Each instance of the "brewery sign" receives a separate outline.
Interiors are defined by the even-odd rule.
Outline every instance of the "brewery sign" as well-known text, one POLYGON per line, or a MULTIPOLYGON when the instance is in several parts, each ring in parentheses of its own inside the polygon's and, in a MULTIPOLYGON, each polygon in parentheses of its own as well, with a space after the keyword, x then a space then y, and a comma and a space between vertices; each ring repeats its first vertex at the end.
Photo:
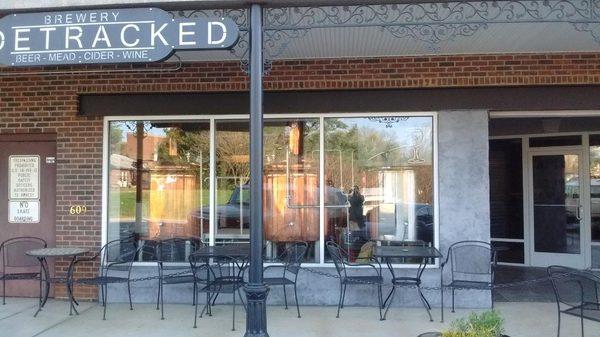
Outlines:
POLYGON ((239 29, 233 20, 223 17, 177 18, 169 13, 157 8, 130 8, 126 9, 112 9, 56 12, 13 14, 0 19, 0 63, 9 66, 28 66, 121 63, 158 62, 166 59, 177 50, 197 50, 228 49, 234 46, 239 36, 239 29))

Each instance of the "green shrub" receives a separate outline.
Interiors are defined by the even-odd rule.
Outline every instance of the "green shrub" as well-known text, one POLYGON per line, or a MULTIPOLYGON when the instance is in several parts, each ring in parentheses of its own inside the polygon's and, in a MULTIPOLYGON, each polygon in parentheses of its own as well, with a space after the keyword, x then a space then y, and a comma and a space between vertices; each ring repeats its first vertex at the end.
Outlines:
POLYGON ((503 329, 504 321, 497 311, 488 311, 480 314, 473 313, 467 318, 459 319, 453 322, 449 331, 442 332, 442 337, 501 337, 505 329, 503 329))

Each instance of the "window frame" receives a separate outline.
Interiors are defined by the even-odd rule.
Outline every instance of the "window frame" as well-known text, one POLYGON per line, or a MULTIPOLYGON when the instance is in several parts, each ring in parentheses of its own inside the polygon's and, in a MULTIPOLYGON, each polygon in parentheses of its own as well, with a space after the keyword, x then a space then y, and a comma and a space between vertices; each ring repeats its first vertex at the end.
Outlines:
MULTIPOLYGON (((209 244, 214 245, 215 212, 216 208, 215 195, 216 187, 214 183, 216 171, 216 120, 249 120, 249 114, 233 114, 227 115, 207 114, 205 115, 156 115, 104 116, 103 121, 102 183, 101 237, 102 245, 108 241, 108 213, 110 174, 109 158, 110 154, 110 146, 109 123, 117 121, 154 121, 159 120, 188 121, 199 120, 208 121, 210 125, 210 154, 209 175, 211 182, 209 189, 209 206, 211 211, 209 217, 209 244)), ((331 113, 283 114, 264 114, 264 120, 290 119, 299 118, 304 119, 314 118, 319 120, 319 130, 320 134, 319 143, 320 154, 319 175, 319 186, 325 186, 324 176, 325 164, 324 152, 325 142, 324 118, 355 118, 404 116, 409 117, 430 117, 432 121, 433 188, 434 226, 434 247, 439 248, 440 241, 439 206, 438 129, 438 112, 432 111, 430 112, 375 112, 331 113)), ((324 215, 324 196, 320 194, 319 203, 320 214, 319 221, 320 244, 319 249, 319 262, 307 262, 302 265, 313 268, 318 267, 331 268, 335 265, 331 262, 325 262, 325 245, 321 242, 324 235, 325 220, 324 215)), ((417 268, 419 264, 393 264, 394 269, 412 269, 417 268)), ((156 262, 142 262, 134 261, 133 266, 154 266, 156 262)), ((439 268, 441 259, 436 259, 434 263, 427 265, 427 268, 439 268)), ((173 265, 186 265, 186 262, 174 262, 173 265)), ((272 265, 280 265, 277 263, 265 263, 265 266, 272 265)), ((320 188, 320 193, 324 194, 324 189, 320 188)), ((358 266, 353 268, 364 268, 358 266)))

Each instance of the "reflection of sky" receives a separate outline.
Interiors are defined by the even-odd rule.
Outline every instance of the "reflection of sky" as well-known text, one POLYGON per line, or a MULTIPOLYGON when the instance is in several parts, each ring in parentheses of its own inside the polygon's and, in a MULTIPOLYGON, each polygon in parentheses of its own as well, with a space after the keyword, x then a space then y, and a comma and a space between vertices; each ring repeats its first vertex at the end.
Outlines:
MULTIPOLYGON (((406 120, 401 120, 397 122, 393 122, 391 127, 387 127, 388 124, 383 121, 374 120, 370 120, 366 117, 353 117, 349 118, 336 118, 348 126, 349 129, 355 126, 360 130, 378 130, 379 133, 390 136, 391 139, 395 139, 398 144, 413 144, 414 131, 420 129, 425 131, 425 140, 429 140, 431 135, 432 117, 410 117, 406 120)), ((135 121, 115 121, 110 123, 115 126, 118 126, 123 132, 122 140, 125 141, 127 133, 135 133, 135 121)), ((163 128, 153 127, 148 122, 144 122, 145 126, 145 133, 151 135, 164 137, 170 128, 163 128)), ((264 124, 269 124, 267 119, 264 124)))
POLYGON ((412 144, 413 140, 413 131, 420 129, 425 131, 425 138, 429 140, 432 123, 432 117, 409 117, 406 121, 402 120, 391 123, 391 127, 387 127, 388 124, 383 121, 371 120, 365 117, 358 117, 356 118, 339 118, 340 121, 347 125, 349 129, 355 126, 360 130, 370 129, 375 130, 384 135, 389 135, 391 139, 397 140, 397 143, 408 144, 412 144))
MULTIPOLYGON (((113 121, 109 123, 112 125, 110 126, 117 127, 122 130, 122 137, 121 141, 126 141, 127 134, 134 134, 135 136, 136 130, 136 121, 113 121)), ((144 121, 144 129, 145 133, 150 135, 163 137, 166 136, 166 132, 171 128, 162 128, 152 127, 150 123, 144 121)))
POLYGON ((384 120, 370 120, 366 117, 357 117, 355 118, 339 118, 340 121, 347 125, 349 130, 356 125, 360 133, 371 130, 376 132, 386 138, 394 141, 398 150, 404 148, 404 151, 409 150, 417 141, 425 147, 420 148, 421 157, 429 157, 432 143, 431 137, 432 131, 432 117, 410 117, 406 120, 400 120, 396 122, 388 123, 384 120))

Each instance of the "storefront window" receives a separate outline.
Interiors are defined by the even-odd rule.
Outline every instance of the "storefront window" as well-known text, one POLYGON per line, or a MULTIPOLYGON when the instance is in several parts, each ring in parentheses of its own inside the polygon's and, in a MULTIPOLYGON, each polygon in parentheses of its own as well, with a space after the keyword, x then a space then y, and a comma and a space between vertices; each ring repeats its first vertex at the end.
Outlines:
MULTIPOLYGON (((373 245, 399 244, 403 241, 418 241, 425 245, 434 245, 433 117, 374 117, 344 118, 271 118, 264 121, 263 194, 264 242, 266 259, 278 257, 290 243, 297 241, 308 242, 309 248, 305 261, 315 263, 323 262, 324 242, 331 240, 343 246, 350 254, 352 260, 371 255, 373 245)), ((186 238, 186 243, 175 256, 172 262, 184 262, 189 251, 199 244, 224 245, 250 242, 250 188, 249 123, 247 119, 215 118, 211 137, 211 122, 207 120, 163 121, 109 121, 108 239, 113 240, 133 236, 143 248, 138 261, 151 261, 155 259, 154 249, 161 240, 172 238, 186 238)))
POLYGON ((158 240, 175 237, 189 238, 186 247, 181 247, 181 254, 173 254, 176 261, 185 261, 185 253, 201 240, 208 229, 207 208, 209 204, 209 122, 183 122, 114 121, 109 123, 109 166, 108 241, 134 236, 144 248, 139 260, 155 260, 153 248, 158 240))
MULTIPOLYGON (((308 261, 316 262, 319 237, 319 178, 319 129, 318 119, 305 120, 267 120, 264 125, 263 187, 265 252, 267 258, 275 258, 284 250, 287 243, 301 241, 309 243, 308 261)), ((215 244, 249 242, 249 203, 251 199, 249 191, 249 121, 234 121, 228 120, 216 122, 216 215, 215 244)))
POLYGON ((592 241, 600 243, 600 135, 590 135, 589 141, 590 149, 590 183, 591 217, 592 237, 592 241))
POLYGON ((335 241, 347 251, 352 261, 371 257, 374 245, 385 245, 404 244, 408 241, 415 241, 427 245, 434 245, 433 170, 433 130, 431 117, 411 117, 375 118, 363 117, 359 118, 325 118, 325 180, 327 186, 325 190, 325 240, 335 241))

